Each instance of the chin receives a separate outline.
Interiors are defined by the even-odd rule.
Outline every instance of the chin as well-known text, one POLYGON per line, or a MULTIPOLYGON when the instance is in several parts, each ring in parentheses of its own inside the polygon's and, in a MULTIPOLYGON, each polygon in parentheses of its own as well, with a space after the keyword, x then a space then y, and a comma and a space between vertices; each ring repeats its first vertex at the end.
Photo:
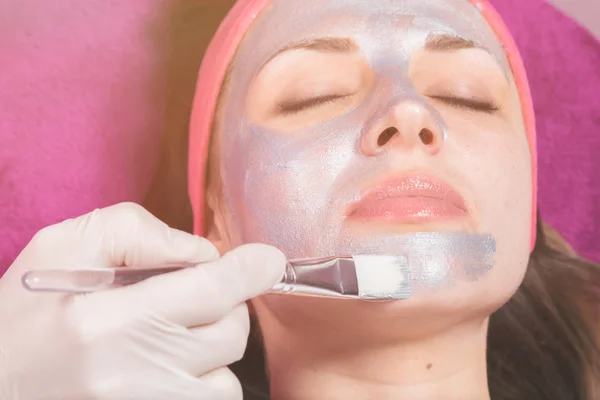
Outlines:
POLYGON ((407 299, 387 302, 373 302, 357 300, 328 299, 303 297, 267 295, 257 300, 259 313, 269 314, 283 324, 297 331, 318 332, 322 335, 333 334, 355 335, 363 337, 371 337, 383 340, 413 339, 417 337, 447 330, 466 322, 478 324, 485 322, 490 315, 507 302, 515 291, 504 288, 494 289, 497 279, 491 275, 475 282, 462 282, 430 292, 416 294, 407 299))
POLYGON ((497 240, 498 246, 494 261, 494 267, 486 274, 471 281, 458 281, 439 287, 416 292, 408 299, 386 302, 374 302, 357 300, 331 299, 274 295, 267 295, 256 300, 258 313, 273 318, 297 331, 312 335, 354 335, 382 340, 414 339, 419 336, 435 334, 465 324, 484 324, 493 313, 507 303, 521 284, 526 267, 525 255, 511 250, 513 244, 521 242, 521 238, 503 235, 502 229, 496 229, 488 224, 480 225, 470 215, 458 218, 421 220, 408 222, 376 219, 347 219, 344 227, 356 238, 375 237, 382 234, 405 234, 417 232, 459 232, 476 233, 489 230, 497 240))

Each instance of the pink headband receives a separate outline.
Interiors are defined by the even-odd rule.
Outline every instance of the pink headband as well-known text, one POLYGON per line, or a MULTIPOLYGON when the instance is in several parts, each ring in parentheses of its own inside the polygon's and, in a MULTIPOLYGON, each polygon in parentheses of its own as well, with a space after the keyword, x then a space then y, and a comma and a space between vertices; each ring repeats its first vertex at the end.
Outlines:
MULTIPOLYGON (((241 41, 255 19, 271 0, 238 0, 219 27, 207 50, 199 73, 191 120, 188 165, 188 187, 194 218, 194 233, 201 236, 204 232, 205 192, 206 172, 210 138, 215 110, 223 81, 227 70, 241 41)), ((531 95, 525 69, 516 45, 503 21, 487 0, 468 0, 477 7, 503 44, 508 57, 521 101, 522 111, 532 157, 533 185, 531 244, 532 250, 536 237, 537 171, 537 155, 535 118, 531 95)))

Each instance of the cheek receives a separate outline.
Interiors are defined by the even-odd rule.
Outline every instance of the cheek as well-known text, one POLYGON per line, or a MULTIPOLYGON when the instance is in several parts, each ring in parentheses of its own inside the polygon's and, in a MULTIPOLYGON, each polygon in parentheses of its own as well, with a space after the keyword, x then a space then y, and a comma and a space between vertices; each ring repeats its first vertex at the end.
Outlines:
POLYGON ((293 155, 286 155, 284 150, 275 157, 269 156, 277 153, 274 148, 270 151, 261 153, 260 161, 257 160, 244 167, 247 172, 243 190, 244 196, 257 202, 251 209, 254 210, 259 207, 266 208, 284 215, 312 210, 327 191, 329 184, 323 171, 325 167, 324 156, 315 151, 309 154, 293 155))
POLYGON ((465 176, 466 184, 470 190, 477 218, 482 228, 487 229, 507 228, 505 222, 512 221, 513 233, 529 235, 532 203, 532 174, 531 153, 522 126, 515 128, 503 118, 491 116, 480 117, 475 115, 470 121, 466 117, 446 119, 450 128, 450 138, 447 148, 447 161, 453 164, 454 169, 465 176))
POLYGON ((508 234, 520 237, 529 236, 530 232, 530 221, 532 205, 532 175, 531 156, 527 143, 523 140, 513 140, 509 138, 492 138, 487 142, 480 142, 478 148, 472 150, 478 160, 473 162, 480 168, 474 169, 478 196, 477 200, 482 224, 486 227, 504 235, 508 234))
POLYGON ((237 156, 233 154, 225 164, 225 171, 245 171, 239 176, 234 173, 226 174, 224 181, 225 193, 233 216, 229 226, 239 232, 236 243, 261 242, 277 246, 292 256, 323 228, 317 225, 328 219, 323 216, 328 204, 327 197, 331 184, 326 171, 328 165, 326 156, 327 148, 299 151, 300 146, 290 143, 290 139, 272 134, 264 141, 261 132, 255 132, 255 140, 250 140, 241 147, 246 152, 237 156))
POLYGON ((461 152, 464 156, 452 158, 458 163, 457 169, 465 172, 473 197, 474 206, 480 229, 493 235, 497 242, 497 250, 496 267, 494 271, 498 284, 493 290, 496 298, 506 300, 521 283, 529 258, 531 231, 532 191, 532 176, 531 155, 523 128, 516 131, 509 128, 507 124, 497 123, 480 130, 462 135, 456 132, 456 145, 452 150, 461 152))

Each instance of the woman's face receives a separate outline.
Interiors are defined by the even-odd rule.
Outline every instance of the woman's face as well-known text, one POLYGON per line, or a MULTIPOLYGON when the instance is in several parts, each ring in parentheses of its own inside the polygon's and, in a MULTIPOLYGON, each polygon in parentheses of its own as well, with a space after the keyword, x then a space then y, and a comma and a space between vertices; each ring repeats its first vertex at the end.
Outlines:
POLYGON ((444 289, 444 302, 486 297, 497 306, 507 300, 520 284, 528 260, 532 203, 531 161, 519 101, 503 47, 476 8, 465 0, 391 0, 372 2, 357 0, 274 0, 254 23, 238 51, 220 108, 221 175, 227 213, 216 218, 223 220, 230 247, 254 241, 276 245, 291 258, 370 253, 394 253, 403 234, 412 232, 459 231, 490 233, 497 241, 495 268, 476 282, 444 289))

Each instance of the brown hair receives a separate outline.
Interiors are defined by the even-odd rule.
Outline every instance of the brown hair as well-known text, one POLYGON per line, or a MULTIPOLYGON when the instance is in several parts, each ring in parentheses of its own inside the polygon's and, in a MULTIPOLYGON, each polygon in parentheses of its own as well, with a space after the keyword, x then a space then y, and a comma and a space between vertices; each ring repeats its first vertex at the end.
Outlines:
POLYGON ((592 393, 598 384, 598 374, 600 370, 600 350, 597 319, 600 315, 600 266, 577 257, 556 232, 545 227, 539 221, 537 229, 538 236, 523 283, 513 297, 491 317, 488 338, 488 380, 492 399, 505 400, 530 399, 557 400, 590 400, 598 397, 592 393))
MULTIPOLYGON (((537 239, 523 283, 510 301, 490 317, 487 358, 489 386, 492 400, 588 400, 600 398, 600 391, 594 392, 594 387, 600 383, 600 347, 599 343, 600 323, 600 266, 577 257, 558 233, 539 222, 537 228, 537 239)), ((198 49, 205 47, 208 38, 233 1, 215 1, 211 6, 182 2, 175 11, 175 18, 188 20, 188 24, 173 23, 172 34, 173 47, 185 47, 185 51, 171 53, 172 76, 183 91, 174 91, 173 100, 174 106, 169 108, 169 131, 165 130, 165 138, 162 149, 162 166, 145 206, 172 226, 187 230, 191 229, 191 211, 187 203, 186 161, 187 157, 187 126, 193 93, 195 73, 199 68, 200 57, 189 58, 188 54, 199 54, 198 49), (208 20, 210 28, 197 22, 208 20)), ((260 335, 253 332, 245 358, 240 362, 232 366, 245 387, 245 399, 268 399, 268 387, 260 335)), ((218 169, 211 168, 209 172, 208 180, 212 194, 220 192, 218 169)), ((213 158, 208 165, 215 165, 213 158)), ((212 150, 211 159, 217 153, 212 150)))

